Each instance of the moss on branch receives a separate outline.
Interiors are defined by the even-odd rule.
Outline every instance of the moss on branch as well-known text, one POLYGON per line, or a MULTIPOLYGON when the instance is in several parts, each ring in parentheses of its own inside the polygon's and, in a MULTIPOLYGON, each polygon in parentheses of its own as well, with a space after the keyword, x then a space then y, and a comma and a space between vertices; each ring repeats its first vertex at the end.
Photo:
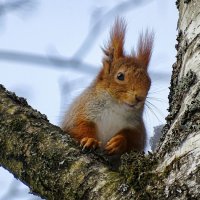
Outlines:
POLYGON ((25 99, 17 97, 14 93, 10 93, 2 86, 0 86, 0 146, 1 150, 0 155, 0 164, 28 186, 33 194, 37 194, 43 198, 48 199, 64 200, 83 199, 90 200, 101 199, 105 200, 109 199, 113 200, 122 199, 155 199, 164 195, 163 186, 155 187, 160 180, 160 178, 154 170, 157 163, 155 155, 144 155, 133 151, 130 155, 125 154, 122 159, 122 164, 119 170, 113 171, 108 164, 106 157, 98 152, 86 153, 82 152, 75 141, 73 140, 58 127, 49 123, 45 115, 31 108, 27 103, 25 99))
POLYGON ((39 194, 41 197, 49 199, 97 199, 110 197, 111 199, 120 198, 121 194, 118 190, 122 179, 118 173, 110 170, 101 161, 95 161, 95 155, 89 154, 83 154, 74 141, 67 135, 62 132, 60 128, 49 123, 46 116, 31 108, 27 103, 25 99, 17 97, 14 93, 9 93, 2 85, 0 88, 0 164, 12 173, 19 179, 30 187, 32 193, 39 194))

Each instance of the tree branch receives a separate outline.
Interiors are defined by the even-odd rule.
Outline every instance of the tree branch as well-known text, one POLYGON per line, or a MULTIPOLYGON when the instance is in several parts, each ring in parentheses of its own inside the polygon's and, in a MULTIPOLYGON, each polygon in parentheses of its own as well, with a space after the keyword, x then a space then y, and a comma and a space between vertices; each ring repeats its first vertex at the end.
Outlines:
POLYGON ((112 199, 122 199, 126 200, 133 199, 165 199, 171 195, 174 199, 178 192, 173 188, 178 188, 182 192, 186 186, 188 190, 183 194, 184 199, 187 195, 199 196, 198 188, 191 185, 195 180, 188 181, 186 172, 190 169, 190 165, 185 166, 184 159, 187 160, 192 157, 195 161, 195 165, 192 172, 193 177, 197 177, 199 172, 197 155, 199 151, 198 143, 198 137, 188 139, 186 143, 191 144, 191 142, 196 145, 190 145, 190 151, 185 155, 183 149, 167 160, 163 157, 158 157, 153 154, 146 155, 139 153, 133 152, 129 155, 123 154, 119 170, 113 171, 99 155, 92 153, 84 154, 78 147, 76 143, 65 133, 60 128, 49 123, 46 116, 31 108, 27 103, 25 99, 17 97, 14 93, 10 93, 0 84, 0 164, 11 172, 17 178, 30 187, 32 193, 47 199, 64 199, 69 200, 74 199, 101 200, 112 199), (177 169, 177 164, 182 170, 178 170, 179 178, 169 182, 174 173, 177 169), (177 180, 183 180, 190 184, 182 184, 177 180))
POLYGON ((17 0, 15 1, 10 1, 6 2, 6 1, 2 3, 0 1, 0 16, 1 16, 8 13, 9 11, 9 13, 17 10, 29 9, 29 10, 34 8, 34 7, 37 3, 36 1, 30 0, 17 0))
MULTIPOLYGON (((13 62, 26 63, 31 64, 38 65, 41 67, 45 67, 52 68, 60 70, 69 69, 71 69, 75 71, 82 72, 89 74, 95 74, 99 70, 98 66, 92 65, 84 62, 78 59, 71 58, 67 59, 63 57, 59 56, 51 56, 49 55, 45 56, 38 54, 28 53, 8 50, 1 50, 0 48, 0 60, 5 61, 13 62)), ((167 77, 165 72, 150 72, 153 79, 161 81, 166 81, 167 77)), ((29 67, 28 64, 27 67, 29 67)))
MULTIPOLYGON (((84 154, 77 148, 77 144, 59 128, 49 123, 46 116, 31 108, 27 103, 25 99, 17 97, 14 93, 10 93, 0 86, 0 164, 7 169, 23 182, 29 186, 32 193, 39 194, 41 197, 49 199, 107 199, 118 199, 123 195, 118 191, 123 181, 123 177, 118 173, 111 170, 107 167, 93 154, 84 154)), ((129 191, 126 195, 127 199, 130 195, 129 191)))
POLYGON ((138 8, 139 6, 143 6, 149 3, 151 3, 154 1, 138 0, 128 0, 121 2, 116 5, 104 13, 103 16, 94 23, 83 42, 79 48, 73 56, 74 57, 79 58, 79 59, 84 57, 86 53, 87 52, 89 51, 96 40, 100 34, 104 29, 102 29, 102 25, 104 25, 108 23, 111 18, 112 20, 114 16, 119 15, 120 15, 126 11, 138 8))

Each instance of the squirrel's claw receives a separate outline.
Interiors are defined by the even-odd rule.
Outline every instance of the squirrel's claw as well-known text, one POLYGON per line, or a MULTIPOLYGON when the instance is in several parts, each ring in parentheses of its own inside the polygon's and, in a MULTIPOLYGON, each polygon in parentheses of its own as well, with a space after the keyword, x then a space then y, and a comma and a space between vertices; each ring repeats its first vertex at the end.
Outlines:
POLYGON ((105 149, 107 153, 107 154, 111 155, 116 154, 121 154, 125 151, 126 147, 126 143, 127 143, 123 135, 116 135, 107 142, 105 149))
POLYGON ((99 147, 100 146, 100 142, 94 138, 84 137, 80 142, 80 146, 81 146, 83 150, 88 149, 95 149, 99 147))

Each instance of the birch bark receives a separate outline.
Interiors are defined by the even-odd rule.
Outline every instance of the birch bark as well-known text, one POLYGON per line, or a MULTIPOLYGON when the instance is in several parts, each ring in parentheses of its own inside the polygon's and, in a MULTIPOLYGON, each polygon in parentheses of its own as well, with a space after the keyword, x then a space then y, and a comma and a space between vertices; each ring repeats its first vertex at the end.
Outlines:
POLYGON ((107 158, 102 155, 98 152, 88 153, 83 153, 74 141, 71 139, 57 127, 49 123, 45 116, 30 107, 23 98, 17 97, 0 86, 0 164, 29 186, 32 192, 37 194, 46 199, 66 200, 77 199, 143 199, 200 199, 200 80, 200 0, 179 0, 176 2, 179 10, 177 55, 177 62, 173 65, 173 69, 169 99, 169 113, 166 124, 162 130, 163 134, 154 153, 146 155, 133 152, 129 155, 125 154, 122 158, 122 163, 119 169, 114 171, 110 166, 107 158))

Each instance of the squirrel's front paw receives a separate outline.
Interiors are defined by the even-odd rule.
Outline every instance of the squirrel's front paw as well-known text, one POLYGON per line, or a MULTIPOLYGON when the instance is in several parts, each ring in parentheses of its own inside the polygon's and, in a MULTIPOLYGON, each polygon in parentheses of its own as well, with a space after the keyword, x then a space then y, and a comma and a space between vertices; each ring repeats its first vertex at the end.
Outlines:
POLYGON ((105 149, 109 155, 118 154, 120 155, 125 152, 127 146, 127 142, 126 138, 122 135, 116 135, 107 142, 105 149))
POLYGON ((100 146, 100 142, 94 138, 85 137, 80 141, 80 145, 83 149, 83 150, 88 148, 89 149, 93 148, 94 149, 95 149, 100 146))

